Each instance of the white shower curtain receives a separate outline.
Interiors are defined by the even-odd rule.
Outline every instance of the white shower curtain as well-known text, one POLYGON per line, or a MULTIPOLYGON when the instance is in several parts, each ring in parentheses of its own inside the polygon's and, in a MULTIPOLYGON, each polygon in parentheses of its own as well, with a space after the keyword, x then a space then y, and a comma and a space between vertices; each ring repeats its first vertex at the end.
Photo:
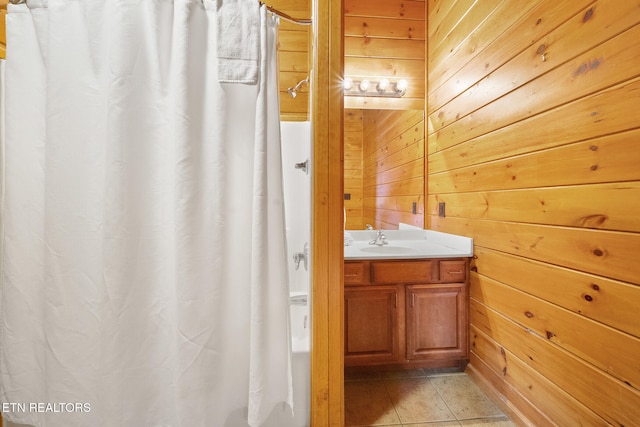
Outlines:
POLYGON ((6 75, 6 131, 4 172, 2 281, 0 299, 0 397, 5 419, 40 427, 144 427, 151 426, 214 427, 259 426, 273 408, 291 402, 290 346, 288 326, 288 300, 275 48, 276 23, 261 9, 259 84, 255 85, 221 84, 217 80, 216 0, 29 0, 28 5, 9 6, 6 75))

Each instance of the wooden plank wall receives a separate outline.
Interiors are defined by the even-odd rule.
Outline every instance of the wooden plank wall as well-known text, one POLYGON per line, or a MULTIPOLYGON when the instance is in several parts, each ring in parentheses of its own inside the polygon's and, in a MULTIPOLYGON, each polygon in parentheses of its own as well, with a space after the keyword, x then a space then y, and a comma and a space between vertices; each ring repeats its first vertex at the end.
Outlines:
MULTIPOLYGON (((0 59, 6 58, 6 24, 5 20, 7 11, 7 5, 10 0, 0 0, 0 59)), ((0 420, 0 427, 1 425, 1 418, 0 420)))
POLYGON ((389 98, 345 96, 345 108, 415 110, 424 109, 425 95, 425 0, 386 0, 382 1, 360 0, 344 0, 344 75, 359 80, 366 78, 377 83, 382 77, 395 81, 405 78, 408 82, 407 94, 401 98, 389 98))
MULTIPOLYGON (((311 26, 303 26, 281 19, 278 34, 278 54, 281 121, 309 121, 309 84, 302 85, 294 99, 286 92, 289 87, 293 87, 309 75, 311 67, 311 37, 312 31, 311 26)), ((267 4, 293 17, 301 19, 311 19, 311 0, 273 0, 267 4)))
POLYGON ((363 131, 363 110, 355 109, 345 109, 344 118, 344 193, 350 196, 350 200, 344 199, 344 207, 346 210, 346 224, 345 228, 351 230, 364 229, 366 223, 363 218, 363 140, 364 136, 363 131))
POLYGON ((397 229, 400 222, 423 228, 424 174, 424 112, 420 110, 363 110, 363 220, 365 224, 371 224, 377 229, 397 229), (413 204, 415 204, 415 215, 413 211, 413 204))
POLYGON ((471 372, 495 387, 515 413, 535 425, 637 425, 640 415, 640 262, 640 99, 640 4, 639 0, 543 0, 532 2, 513 0, 428 0, 428 175, 427 228, 473 237, 476 257, 471 278, 471 372), (446 203, 446 218, 438 217, 438 202, 446 203))

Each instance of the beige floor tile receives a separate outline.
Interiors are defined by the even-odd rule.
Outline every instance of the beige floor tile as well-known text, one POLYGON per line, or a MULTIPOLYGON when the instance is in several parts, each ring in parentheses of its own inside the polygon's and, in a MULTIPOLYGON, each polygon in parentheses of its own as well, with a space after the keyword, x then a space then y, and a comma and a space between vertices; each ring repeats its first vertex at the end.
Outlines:
POLYGON ((458 420, 472 419, 486 417, 492 417, 504 415, 495 405, 475 384, 471 379, 464 374, 460 375, 454 375, 431 377, 430 380, 434 387, 458 420))
POLYGON ((495 418, 489 418, 470 420, 465 420, 460 422, 461 425, 465 427, 515 427, 517 426, 506 417, 497 417, 495 418))
POLYGON ((345 383, 345 426, 367 426, 390 425, 399 425, 400 421, 384 384, 382 381, 355 381, 345 383))
POLYGON ((389 379, 384 381, 390 396, 401 422, 403 423, 414 423, 434 421, 444 421, 455 420, 455 418, 442 399, 431 384, 429 378, 417 378, 413 379, 389 379))
POLYGON ((377 371, 349 371, 345 372, 345 382, 354 381, 384 379, 399 378, 423 378, 427 376, 426 372, 422 369, 416 369, 414 370, 393 370, 383 371, 385 370, 377 371))
POLYGON ((357 372, 346 371, 344 377, 344 382, 354 381, 371 380, 382 379, 382 373, 374 371, 364 371, 360 372, 356 371, 357 372))
POLYGON ((428 376, 432 376, 453 375, 467 375, 457 367, 450 367, 448 368, 424 368, 425 374, 428 376))
POLYGON ((460 423, 457 421, 444 421, 442 422, 436 422, 420 423, 416 423, 404 424, 403 427, 460 427, 460 423))
POLYGON ((388 379, 395 379, 418 378, 425 378, 426 374, 424 370, 420 369, 415 370, 404 370, 384 371, 380 372, 381 378, 388 379))

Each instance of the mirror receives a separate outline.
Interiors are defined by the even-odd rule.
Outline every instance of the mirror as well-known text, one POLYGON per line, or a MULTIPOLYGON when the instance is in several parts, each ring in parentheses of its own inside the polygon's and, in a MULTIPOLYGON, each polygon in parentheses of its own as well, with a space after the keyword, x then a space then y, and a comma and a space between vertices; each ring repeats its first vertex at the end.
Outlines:
POLYGON ((424 228, 424 197, 425 147, 424 110, 392 110, 344 109, 344 203, 346 214, 345 229, 356 230, 365 228, 368 223, 375 229, 398 229, 400 223, 424 228))

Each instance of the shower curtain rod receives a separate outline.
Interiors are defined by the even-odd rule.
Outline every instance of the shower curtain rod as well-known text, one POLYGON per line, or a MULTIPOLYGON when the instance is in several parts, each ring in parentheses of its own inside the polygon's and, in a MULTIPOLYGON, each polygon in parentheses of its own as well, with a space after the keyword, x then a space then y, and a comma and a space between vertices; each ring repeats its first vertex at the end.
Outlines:
POLYGON ((259 1, 260 5, 266 5, 267 10, 283 19, 296 24, 303 25, 312 25, 312 19, 302 19, 294 18, 289 15, 285 13, 280 11, 272 6, 270 6, 263 2, 259 1))
MULTIPOLYGON (((301 25, 312 25, 312 19, 300 19, 292 17, 285 13, 280 11, 272 6, 270 6, 260 0, 259 2, 261 5, 265 5, 268 11, 290 22, 301 25)), ((26 0, 8 0, 13 4, 21 4, 26 2, 26 0)))

